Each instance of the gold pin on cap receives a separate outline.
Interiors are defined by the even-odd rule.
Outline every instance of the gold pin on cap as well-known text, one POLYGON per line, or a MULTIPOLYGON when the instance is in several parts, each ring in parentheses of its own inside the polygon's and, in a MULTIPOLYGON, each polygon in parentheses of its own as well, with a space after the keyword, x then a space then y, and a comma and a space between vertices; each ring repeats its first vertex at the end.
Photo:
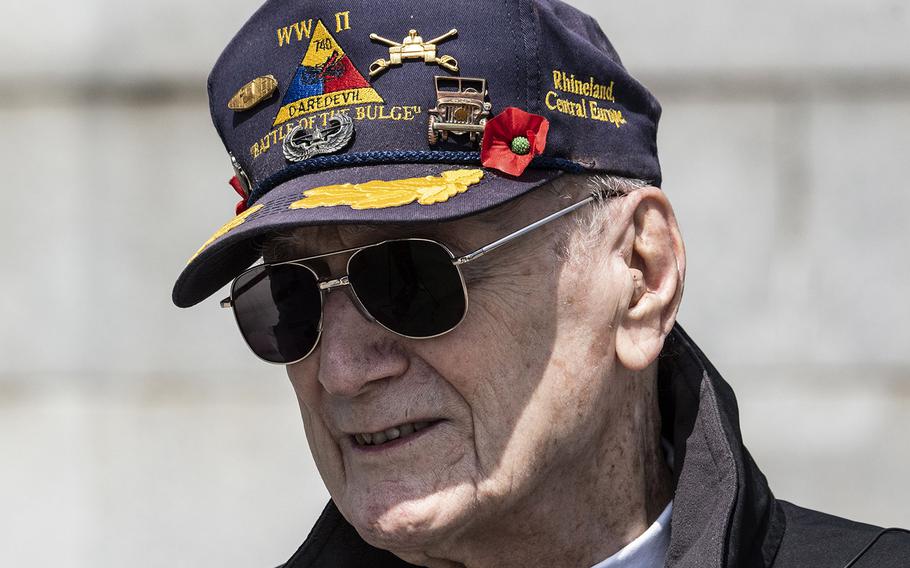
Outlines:
POLYGON ((399 65, 408 60, 422 60, 428 64, 436 64, 454 73, 458 73, 458 61, 450 55, 437 56, 437 44, 452 38, 458 34, 457 29, 453 29, 442 35, 429 41, 424 41, 415 29, 411 29, 406 37, 400 43, 385 38, 374 33, 370 34, 371 40, 383 43, 389 46, 389 60, 379 59, 370 65, 369 72, 370 76, 374 77, 394 65, 399 65))
POLYGON ((278 87, 278 83, 276 79, 273 75, 264 75, 256 78, 241 87, 230 100, 228 103, 228 108, 235 111, 243 111, 248 110, 256 106, 263 101, 271 97, 278 87))

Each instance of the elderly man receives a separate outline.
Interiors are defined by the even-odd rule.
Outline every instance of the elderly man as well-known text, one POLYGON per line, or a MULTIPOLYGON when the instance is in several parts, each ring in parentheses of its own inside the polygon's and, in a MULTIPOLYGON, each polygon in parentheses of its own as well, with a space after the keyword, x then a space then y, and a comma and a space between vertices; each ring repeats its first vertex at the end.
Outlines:
POLYGON ((298 398, 310 448, 332 499, 311 534, 285 567, 695 567, 909 566, 910 537, 806 510, 776 499, 741 441, 734 394, 675 320, 684 284, 685 252, 673 211, 661 185, 655 138, 661 107, 628 73, 594 20, 556 0, 433 2, 269 2, 254 15, 223 52, 208 81, 212 116, 236 170, 231 183, 242 196, 236 214, 194 255, 175 286, 174 302, 185 307, 201 301, 233 278, 230 295, 221 305, 232 308, 242 335, 258 358, 285 366, 298 398))

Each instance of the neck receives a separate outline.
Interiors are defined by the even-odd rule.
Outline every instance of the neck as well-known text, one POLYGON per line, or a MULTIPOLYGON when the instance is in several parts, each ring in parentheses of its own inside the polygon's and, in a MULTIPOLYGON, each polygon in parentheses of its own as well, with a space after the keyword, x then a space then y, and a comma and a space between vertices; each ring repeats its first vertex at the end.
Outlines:
POLYGON ((658 517, 672 497, 672 477, 661 448, 660 437, 661 423, 656 390, 656 368, 643 373, 615 378, 625 392, 611 392, 610 396, 625 398, 628 403, 609 406, 620 410, 604 425, 599 445, 595 451, 588 451, 567 467, 551 473, 534 492, 509 514, 495 519, 459 539, 459 543, 440 556, 451 559, 434 561, 422 557, 421 564, 434 568, 463 567, 467 568, 544 566, 567 567, 592 566, 615 553, 643 533, 658 517))

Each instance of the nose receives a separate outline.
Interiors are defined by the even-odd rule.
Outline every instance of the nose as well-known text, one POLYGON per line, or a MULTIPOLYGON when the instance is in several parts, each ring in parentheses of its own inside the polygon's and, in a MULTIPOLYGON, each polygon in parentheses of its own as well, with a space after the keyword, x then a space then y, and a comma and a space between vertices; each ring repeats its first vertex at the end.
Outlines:
POLYGON ((366 391, 378 381, 403 375, 408 369, 408 357, 402 349, 398 337, 367 318, 358 308, 348 293, 350 289, 342 286, 326 294, 323 316, 323 326, 318 354, 319 360, 318 379, 327 393, 341 397, 354 397, 366 391))

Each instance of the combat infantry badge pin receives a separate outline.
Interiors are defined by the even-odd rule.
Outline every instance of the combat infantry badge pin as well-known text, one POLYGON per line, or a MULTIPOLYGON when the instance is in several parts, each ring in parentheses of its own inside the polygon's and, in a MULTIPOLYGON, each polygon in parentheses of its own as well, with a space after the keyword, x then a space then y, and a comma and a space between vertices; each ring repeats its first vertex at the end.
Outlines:
POLYGON ((258 77, 246 84, 238 90, 228 103, 228 108, 235 111, 243 111, 248 110, 256 106, 261 102, 269 98, 277 89, 278 83, 274 76, 270 75, 266 75, 258 77))
POLYGON ((458 34, 457 29, 453 29, 439 37, 426 42, 413 29, 408 31, 408 36, 399 43, 385 38, 374 33, 370 34, 370 39, 384 43, 390 46, 389 51, 389 60, 379 59, 370 65, 369 74, 372 78, 394 65, 400 65, 406 60, 422 60, 426 63, 438 65, 454 73, 458 73, 458 61, 450 55, 436 56, 436 44, 451 38, 458 34))
POLYGON ((291 162, 297 162, 309 159, 320 154, 329 154, 342 150, 351 140, 354 133, 353 119, 345 113, 337 113, 327 120, 326 126, 307 129, 299 125, 289 131, 284 140, 283 151, 285 158, 291 162))

